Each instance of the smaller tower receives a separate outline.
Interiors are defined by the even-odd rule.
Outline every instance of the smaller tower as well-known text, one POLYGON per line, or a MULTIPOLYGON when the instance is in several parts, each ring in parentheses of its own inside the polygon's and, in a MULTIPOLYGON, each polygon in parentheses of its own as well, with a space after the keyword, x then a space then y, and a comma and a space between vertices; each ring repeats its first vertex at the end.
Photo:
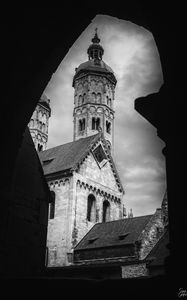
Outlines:
POLYGON ((46 150, 47 146, 48 136, 48 130, 49 118, 51 115, 50 101, 45 94, 43 94, 40 99, 32 116, 28 125, 36 150, 39 151, 46 150))
POLYGON ((130 212, 128 214, 128 218, 133 218, 133 215, 132 208, 130 208, 130 212))

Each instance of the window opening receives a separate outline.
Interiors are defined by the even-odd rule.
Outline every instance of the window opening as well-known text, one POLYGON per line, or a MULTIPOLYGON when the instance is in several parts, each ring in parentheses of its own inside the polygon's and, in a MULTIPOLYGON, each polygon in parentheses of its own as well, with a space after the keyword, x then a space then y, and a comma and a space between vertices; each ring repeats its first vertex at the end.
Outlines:
POLYGON ((88 197, 87 206, 87 220, 91 222, 95 222, 96 220, 96 199, 94 195, 90 194, 88 197))
POLYGON ((56 195, 54 191, 49 192, 51 193, 51 200, 49 210, 49 217, 50 219, 54 219, 55 215, 55 201, 56 195))
POLYGON ((111 221, 110 220, 110 202, 109 204, 108 200, 105 200, 103 203, 103 222, 111 221))

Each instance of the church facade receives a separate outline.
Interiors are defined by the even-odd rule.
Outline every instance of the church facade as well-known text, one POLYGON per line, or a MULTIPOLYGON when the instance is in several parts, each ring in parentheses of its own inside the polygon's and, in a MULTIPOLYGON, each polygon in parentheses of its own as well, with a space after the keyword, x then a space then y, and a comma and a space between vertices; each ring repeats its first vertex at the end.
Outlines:
MULTIPOLYGON (((47 266, 51 267, 60 266, 66 266, 71 264, 73 260, 73 250, 78 243, 96 223, 99 223, 122 219, 125 215, 125 211, 123 201, 124 190, 122 185, 112 157, 114 142, 114 106, 116 79, 112 70, 102 59, 104 50, 100 44, 100 40, 96 31, 91 43, 87 51, 88 55, 88 60, 75 69, 75 74, 73 80, 73 86, 75 90, 74 99, 74 107, 73 116, 74 124, 73 141, 50 149, 46 149, 45 139, 44 138, 43 148, 38 147, 39 141, 36 134, 34 142, 39 154, 47 182, 53 194, 53 199, 50 204, 47 243, 47 266)), ((46 97, 42 97, 38 105, 49 110, 43 102, 50 103, 46 97)), ((38 129, 33 126, 33 116, 29 125, 31 132, 39 134, 38 129)), ((50 113, 43 112, 40 117, 47 115, 46 123, 48 124, 50 113)), ((35 111, 34 116, 38 116, 35 111)))

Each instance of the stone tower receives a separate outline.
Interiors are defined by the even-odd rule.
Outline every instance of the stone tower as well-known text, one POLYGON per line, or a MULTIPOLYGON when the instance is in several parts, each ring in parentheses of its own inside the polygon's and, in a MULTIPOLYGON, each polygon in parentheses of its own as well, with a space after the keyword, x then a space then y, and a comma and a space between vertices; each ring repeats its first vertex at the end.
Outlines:
POLYGON ((73 86, 75 90, 74 97, 74 137, 73 135, 74 140, 78 140, 78 139, 96 134, 98 131, 102 131, 110 149, 112 149, 114 142, 114 111, 113 107, 115 87, 117 82, 112 69, 101 59, 104 53, 103 47, 99 44, 100 40, 97 34, 97 30, 96 28, 95 35, 92 39, 92 43, 87 50, 89 60, 81 64, 75 70, 75 74, 73 80, 73 86))
POLYGON ((28 125, 29 129, 30 129, 31 135, 35 145, 36 150, 39 151, 46 150, 47 146, 48 136, 48 128, 49 118, 51 114, 50 104, 50 100, 47 98, 45 94, 43 94, 40 99, 32 116, 28 125))

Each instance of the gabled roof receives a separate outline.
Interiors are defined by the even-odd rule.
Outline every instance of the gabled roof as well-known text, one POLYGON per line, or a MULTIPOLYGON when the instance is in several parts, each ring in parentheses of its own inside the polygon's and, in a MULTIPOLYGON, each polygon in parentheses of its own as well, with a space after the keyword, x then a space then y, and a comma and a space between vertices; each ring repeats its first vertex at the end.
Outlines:
POLYGON ((95 143, 100 140, 104 145, 104 149, 107 154, 113 173, 120 190, 124 193, 124 190, 114 162, 111 155, 106 142, 101 131, 100 133, 68 143, 39 152, 39 157, 42 164, 45 176, 53 174, 60 172, 70 171, 75 169, 82 161, 87 155, 95 143))
POLYGON ((76 165, 85 153, 89 151, 90 148, 93 144, 99 137, 100 134, 96 134, 88 137, 79 139, 79 140, 68 143, 61 145, 39 152, 39 157, 43 166, 45 176, 46 175, 48 175, 52 173, 55 173, 71 169, 72 168, 76 165))
POLYGON ((74 250, 80 250, 98 248, 102 247, 102 248, 110 246, 118 246, 128 244, 134 244, 138 239, 142 231, 145 227, 148 222, 149 222, 153 215, 147 215, 131 218, 122 219, 103 223, 98 223, 94 225, 91 229, 83 238, 77 245, 74 250))
POLYGON ((167 246, 169 242, 169 232, 167 229, 166 231, 160 239, 153 248, 148 255, 147 254, 146 260, 150 260, 151 261, 148 265, 148 267, 151 267, 160 266, 164 265, 164 261, 167 256, 169 256, 169 250, 167 247, 167 246))

